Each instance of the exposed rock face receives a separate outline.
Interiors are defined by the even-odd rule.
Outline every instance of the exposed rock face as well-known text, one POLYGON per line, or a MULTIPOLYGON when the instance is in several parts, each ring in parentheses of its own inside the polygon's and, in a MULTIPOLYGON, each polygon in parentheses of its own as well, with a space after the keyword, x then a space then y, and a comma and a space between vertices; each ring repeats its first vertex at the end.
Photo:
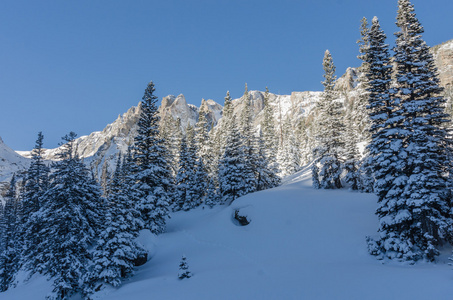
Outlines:
POLYGON ((179 118, 181 120, 181 124, 182 128, 186 128, 189 125, 194 126, 198 118, 198 109, 196 106, 188 104, 187 103, 184 95, 181 94, 176 97, 172 95, 163 98, 161 106, 159 108, 159 112, 162 120, 171 117, 175 119, 179 118))
POLYGON ((440 45, 439 45, 432 48, 434 55, 436 65, 439 71, 439 76, 442 86, 449 88, 453 88, 453 39, 440 45))
POLYGON ((340 92, 350 92, 354 90, 357 86, 357 82, 358 74, 357 70, 354 68, 350 68, 349 66, 346 71, 341 77, 337 79, 337 81, 335 85, 335 90, 339 91, 340 92))

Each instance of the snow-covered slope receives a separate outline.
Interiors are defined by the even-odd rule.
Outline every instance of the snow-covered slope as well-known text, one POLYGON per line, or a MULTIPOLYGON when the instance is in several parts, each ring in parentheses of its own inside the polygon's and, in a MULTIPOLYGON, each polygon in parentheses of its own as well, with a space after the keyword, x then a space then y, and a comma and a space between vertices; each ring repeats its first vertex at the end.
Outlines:
MULTIPOLYGON (((375 214, 376 200, 374 195, 351 192, 344 190, 315 190, 311 188, 310 174, 305 170, 288 179, 284 185, 274 189, 247 195, 237 200, 230 206, 176 213, 168 222, 168 232, 157 237, 141 237, 150 250, 151 258, 146 265, 138 268, 135 276, 125 281, 120 288, 103 290, 96 295, 97 299, 219 299, 449 299, 453 293, 453 272, 447 262, 447 249, 437 264, 422 263, 412 266, 393 262, 384 264, 367 253, 365 235, 375 235, 378 224, 375 214), (195 275, 191 278, 182 280, 177 279, 179 261, 184 253, 187 257, 190 271, 195 275), (248 226, 238 226, 233 220, 234 213, 237 209, 252 221, 248 226)), ((1 300, 18 299, 42 299, 50 289, 50 283, 38 277, 34 277, 26 284, 20 283, 17 287, 1 295, 1 300)))

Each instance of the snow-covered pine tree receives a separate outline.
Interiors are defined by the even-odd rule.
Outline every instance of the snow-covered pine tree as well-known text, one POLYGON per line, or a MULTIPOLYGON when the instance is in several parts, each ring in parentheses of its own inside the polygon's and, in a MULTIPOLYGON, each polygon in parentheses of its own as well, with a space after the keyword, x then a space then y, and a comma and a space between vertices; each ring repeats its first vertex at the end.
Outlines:
MULTIPOLYGON (((361 65, 358 69, 357 87, 358 93, 354 107, 357 113, 354 117, 358 132, 358 141, 362 141, 369 145, 371 138, 371 121, 369 116, 367 107, 369 104, 368 97, 369 99, 369 87, 367 74, 369 73, 369 65, 367 61, 367 53, 370 46, 369 35, 370 30, 368 21, 364 16, 361 21, 360 32, 361 37, 357 42, 359 45, 359 53, 358 58, 363 61, 361 65)), ((358 166, 358 174, 359 178, 358 185, 358 191, 370 193, 374 191, 374 183, 375 181, 373 173, 373 159, 370 155, 367 147, 363 154, 363 156, 358 166)))
POLYGON ((231 125, 233 114, 232 100, 229 91, 227 91, 221 118, 220 123, 209 131, 209 136, 210 134, 209 143, 212 154, 212 160, 208 168, 208 176, 206 198, 206 203, 210 208, 222 202, 222 198, 220 188, 220 164, 224 154, 226 146, 228 133, 228 129, 231 125))
POLYGON ((24 205, 23 214, 24 220, 22 221, 27 222, 28 216, 35 212, 39 210, 41 206, 40 202, 40 198, 47 188, 48 183, 48 179, 49 169, 45 163, 42 156, 43 154, 43 133, 39 131, 35 146, 31 153, 31 162, 24 179, 25 183, 24 188, 24 193, 22 197, 24 205))
POLYGON ((250 96, 248 90, 247 84, 245 84, 245 91, 242 100, 244 103, 244 107, 241 112, 240 121, 240 131, 244 156, 244 172, 243 176, 244 182, 243 182, 245 191, 246 189, 246 194, 256 191, 257 187, 256 179, 257 151, 257 143, 255 133, 253 127, 253 123, 251 101, 250 96))
MULTIPOLYGON (((392 165, 403 174, 391 182, 391 188, 384 197, 379 197, 379 206, 377 212, 380 219, 380 239, 376 242, 380 251, 387 257, 412 261, 420 259, 433 260, 439 254, 438 247, 450 236, 451 219, 449 207, 449 194, 447 190, 447 168, 451 164, 448 160, 451 144, 444 128, 449 116, 443 112, 445 100, 441 95, 442 90, 439 85, 439 81, 433 59, 428 47, 422 38, 423 28, 416 17, 413 6, 409 0, 398 0, 397 26, 401 29, 396 34, 397 40, 394 50, 396 71, 395 101, 398 105, 395 129, 399 137, 397 145, 399 150, 399 160, 392 165)), ((382 189, 378 191, 382 196, 382 189)))
MULTIPOLYGON (((233 109, 232 99, 228 90, 227 92, 224 103, 222 114, 221 122, 216 130, 216 136, 215 140, 219 143, 213 145, 218 145, 217 150, 218 155, 220 160, 225 150, 227 141, 228 131, 231 125, 232 120, 234 112, 233 109)), ((213 140, 215 139, 210 139, 213 140)))
MULTIPOLYGON (((48 178, 50 170, 42 158, 43 150, 43 136, 41 132, 39 132, 34 149, 32 151, 32 157, 31 162, 25 177, 25 183, 22 197, 23 205, 23 219, 21 223, 21 233, 23 241, 23 258, 25 254, 34 256, 37 249, 36 248, 41 242, 41 238, 38 234, 41 228, 41 222, 38 217, 33 215, 41 208, 43 199, 41 199, 48 186, 48 178)), ((30 269, 32 274, 36 272, 35 266, 28 265, 26 261, 22 262, 30 269)))
POLYGON ((324 87, 323 95, 317 104, 316 111, 319 122, 317 136, 318 145, 314 150, 314 162, 319 170, 319 174, 312 176, 320 179, 320 188, 329 189, 338 188, 342 187, 341 181, 342 165, 343 138, 342 138, 344 126, 342 122, 342 104, 336 100, 336 94, 334 88, 336 79, 335 72, 335 67, 330 52, 326 50, 323 61, 323 68, 325 72, 324 76, 325 80, 322 83, 324 87))
POLYGON ((50 175, 49 186, 43 197, 42 207, 36 215, 42 223, 40 232, 41 242, 36 248, 36 252, 27 254, 26 260, 44 274, 53 278, 53 299, 66 299, 75 292, 83 290, 82 279, 86 273, 91 255, 89 249, 99 232, 103 219, 101 211, 103 211, 100 186, 93 179, 92 175, 75 153, 74 144, 75 134, 72 132, 62 139, 66 142, 63 146, 63 150, 60 156, 61 160, 53 163, 53 171, 50 175))
POLYGON ((265 153, 265 143, 263 139, 262 139, 260 135, 257 139, 258 147, 257 146, 256 171, 256 187, 257 191, 263 190, 275 187, 279 185, 282 179, 277 175, 278 171, 275 166, 271 165, 265 153))
MULTIPOLYGON (((402 138, 402 134, 407 130, 404 128, 399 128, 397 123, 401 123, 402 118, 399 114, 398 109, 398 105, 393 96, 393 89, 391 89, 391 81, 392 67, 390 61, 390 56, 388 46, 385 42, 386 36, 380 26, 378 19, 374 17, 369 35, 370 44, 366 58, 369 68, 367 75, 369 86, 369 114, 372 121, 371 131, 372 135, 372 139, 368 147, 370 154, 374 161, 373 167, 376 179, 375 190, 380 202, 389 200, 385 200, 390 190, 393 189, 392 182, 398 177, 400 182, 403 176, 401 168, 396 168, 396 164, 400 161, 399 155, 400 149, 404 144, 402 138)), ((404 183, 399 189, 404 189, 404 183)), ((393 191, 389 196, 395 194, 393 191)))
POLYGON ((383 243, 379 240, 375 242, 368 238, 370 254, 381 255, 388 251, 400 252, 399 248, 403 246, 400 239, 387 224, 387 220, 391 220, 397 209, 398 198, 403 192, 408 178, 402 173, 405 166, 403 158, 408 154, 401 151, 404 144, 402 137, 406 130, 397 125, 402 118, 398 113, 398 104, 395 100, 391 86, 392 66, 390 62, 389 46, 385 43, 386 35, 380 27, 378 19, 374 17, 369 34, 369 47, 367 51, 366 60, 369 67, 367 74, 369 97, 369 114, 372 122, 371 129, 372 139, 367 147, 369 151, 369 161, 375 177, 374 191, 378 197, 378 208, 376 213, 383 221, 379 230, 382 242, 388 241, 390 243, 383 243))
POLYGON ((250 192, 249 185, 246 184, 246 177, 248 177, 248 170, 245 165, 245 156, 242 139, 241 135, 239 131, 235 115, 234 114, 228 124, 229 126, 227 133, 227 137, 225 150, 219 164, 219 183, 221 203, 229 203, 242 196, 250 192))
POLYGON ((296 140, 299 145, 300 153, 300 161, 301 159, 300 165, 302 166, 308 164, 313 161, 313 150, 315 147, 315 131, 314 133, 315 124, 313 124, 313 115, 309 115, 308 117, 300 120, 297 129, 296 140))
POLYGON ((179 149, 181 140, 183 135, 181 127, 181 122, 180 118, 174 119, 171 115, 167 115, 160 124, 159 129, 159 137, 163 140, 166 151, 166 159, 171 169, 173 178, 175 176, 178 169, 179 159, 179 149))
POLYGON ((263 119, 261 125, 261 129, 264 146, 264 152, 270 166, 276 165, 276 155, 278 144, 277 131, 276 133, 274 115, 272 107, 270 104, 270 92, 267 86, 264 96, 264 100, 263 119))
POLYGON ((195 132, 194 127, 189 125, 187 129, 187 143, 188 147, 187 149, 188 155, 188 159, 190 163, 191 170, 191 174, 189 178, 189 201, 186 202, 183 209, 187 211, 196 207, 200 205, 204 197, 205 190, 200 190, 200 183, 197 182, 198 175, 201 180, 204 176, 201 176, 201 173, 196 173, 204 171, 197 168, 197 161, 200 159, 197 155, 198 150, 197 147, 197 143, 195 139, 195 132))
POLYGON ((212 155, 209 142, 209 136, 210 126, 208 123, 206 116, 207 113, 204 106, 202 106, 199 111, 198 120, 195 126, 195 142, 197 150, 197 156, 203 160, 203 165, 209 165, 212 159, 212 155))
POLYGON ((97 245, 93 253, 93 269, 86 278, 87 283, 87 287, 84 292, 87 294, 93 293, 94 289, 99 289, 99 285, 106 283, 116 287, 120 285, 122 279, 133 273, 134 262, 138 257, 144 253, 144 249, 138 245, 135 240, 142 225, 139 220, 139 214, 128 195, 129 186, 127 186, 126 173, 127 169, 121 159, 121 155, 119 155, 114 173, 109 184, 110 193, 107 200, 105 222, 102 230, 98 238, 97 245))
POLYGON ((357 144, 359 141, 358 131, 359 133, 358 127, 356 122, 355 107, 354 103, 349 103, 349 107, 346 107, 346 111, 344 121, 345 126, 344 143, 344 161, 345 180, 348 184, 351 190, 358 190, 360 185, 359 170, 359 164, 360 156, 357 144))
POLYGON ((300 153, 295 134, 295 130, 292 126, 289 116, 288 115, 283 124, 283 137, 284 135, 283 143, 280 148, 280 152, 278 156, 279 160, 280 177, 284 177, 293 174, 299 170, 300 166, 300 153))
POLYGON ((179 271, 180 269, 178 276, 179 279, 189 278, 193 276, 189 269, 187 262, 187 259, 185 255, 183 255, 181 261, 179 265, 179 271))
POLYGON ((358 141, 364 141, 369 142, 371 136, 370 129, 371 123, 367 109, 368 103, 368 82, 367 75, 369 66, 366 60, 366 56, 369 46, 369 30, 368 21, 364 16, 361 21, 360 31, 361 37, 357 42, 359 45, 359 53, 358 58, 363 61, 361 65, 358 69, 357 87, 358 95, 354 103, 354 123, 357 125, 358 141))
POLYGON ((6 291, 11 285, 20 266, 21 255, 21 250, 19 240, 20 221, 18 217, 18 200, 16 190, 16 177, 14 174, 10 181, 8 190, 5 196, 5 205, 1 211, 0 220, 0 292, 6 291))
POLYGON ((194 198, 194 206, 198 206, 206 202, 206 198, 208 197, 207 192, 209 179, 207 171, 205 166, 201 157, 198 157, 195 163, 195 172, 193 180, 193 189, 192 187, 194 198))
POLYGON ((211 208, 220 202, 219 189, 219 172, 220 150, 220 139, 219 130, 212 128, 209 133, 210 137, 209 140, 209 144, 211 151, 212 159, 210 165, 206 166, 205 167, 207 171, 207 177, 206 182, 207 182, 205 202, 211 208))
POLYGON ((157 103, 157 98, 154 94, 155 90, 152 80, 147 86, 141 104, 141 112, 138 124, 137 135, 134 140, 134 144, 132 148, 135 167, 135 178, 136 184, 135 189, 141 192, 140 201, 137 208, 140 212, 143 219, 145 228, 156 234, 165 232, 166 223, 169 213, 170 192, 172 191, 173 182, 169 165, 166 159, 166 150, 164 146, 164 141, 159 136, 159 128, 158 130, 159 119, 157 103))
POLYGON ((194 179, 195 173, 194 167, 195 162, 193 160, 192 154, 189 148, 189 144, 187 140, 187 135, 182 138, 180 147, 179 162, 179 168, 176 176, 175 199, 175 205, 174 210, 189 210, 191 207, 191 203, 194 199, 192 181, 194 179))
POLYGON ((174 200, 175 198, 173 210, 176 211, 182 210, 187 197, 187 190, 189 186, 188 178, 190 173, 192 175, 190 171, 190 163, 188 160, 187 140, 185 134, 182 138, 180 145, 179 160, 179 167, 175 179, 175 193, 174 200))

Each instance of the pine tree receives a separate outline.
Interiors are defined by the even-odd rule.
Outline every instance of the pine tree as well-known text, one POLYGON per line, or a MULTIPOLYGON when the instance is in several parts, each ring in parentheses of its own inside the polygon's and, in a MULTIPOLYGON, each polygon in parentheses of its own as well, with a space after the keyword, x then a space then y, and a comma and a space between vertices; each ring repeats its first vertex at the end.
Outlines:
POLYGON ((264 107, 263 112, 264 116, 261 125, 262 136, 264 144, 264 152, 267 159, 270 165, 276 164, 276 156, 278 140, 277 137, 277 133, 275 127, 275 123, 273 111, 272 107, 270 104, 270 94, 267 86, 264 96, 264 107))
POLYGON ((192 182, 195 176, 195 164, 193 154, 191 150, 189 150, 190 147, 186 136, 184 136, 181 141, 180 152, 179 168, 176 176, 175 203, 175 210, 189 210, 192 206, 192 201, 194 201, 194 197, 193 188, 192 182))
POLYGON ((242 138, 238 128, 235 115, 233 115, 228 125, 227 138, 225 151, 219 164, 219 180, 221 203, 229 203, 240 197, 245 195, 250 192, 250 188, 245 179, 250 177, 246 165, 245 155, 243 145, 242 138))
POLYGON ((316 110, 318 115, 319 125, 319 131, 316 138, 319 144, 314 150, 314 163, 318 165, 319 171, 318 177, 320 180, 320 187, 325 189, 342 188, 340 177, 342 172, 342 149, 343 145, 342 138, 344 126, 342 122, 342 104, 336 100, 336 95, 334 89, 336 78, 335 73, 335 69, 330 52, 326 50, 323 61, 324 75, 325 81, 322 82, 324 89, 323 95, 317 104, 316 110))
POLYGON ((361 25, 360 30, 361 38, 357 42, 359 45, 359 53, 358 58, 362 60, 362 64, 358 69, 358 86, 357 84, 358 95, 356 100, 354 104, 355 115, 353 116, 355 125, 357 126, 358 137, 358 141, 364 141, 369 142, 371 136, 370 129, 371 123, 368 112, 367 108, 368 104, 368 80, 366 75, 369 71, 369 65, 367 62, 367 52, 370 46, 369 35, 370 30, 368 26, 368 20, 364 17, 361 21, 361 25))
POLYGON ((265 143, 263 139, 262 139, 260 135, 257 139, 258 145, 257 149, 258 153, 257 152, 256 167, 255 166, 256 174, 256 187, 257 191, 259 191, 275 187, 279 185, 281 181, 280 177, 277 175, 277 171, 275 166, 270 165, 265 153, 265 143))
MULTIPOLYGON (((372 244, 370 251, 375 254, 382 254, 386 257, 412 261, 422 259, 432 260, 439 254, 438 247, 450 236, 449 194, 447 190, 447 171, 451 149, 451 144, 444 128, 449 116, 443 112, 445 100, 441 95, 442 90, 439 86, 436 69, 428 47, 422 39, 423 28, 415 16, 413 5, 407 0, 399 0, 397 24, 400 29, 396 34, 397 40, 395 49, 396 80, 394 98, 395 107, 390 119, 393 123, 390 146, 399 161, 386 160, 386 174, 395 174, 389 171, 397 170, 396 176, 383 178, 381 170, 376 171, 376 190, 380 199, 377 214, 380 219, 380 239, 372 244)), ((382 162, 375 168, 382 168, 382 162)))
POLYGON ((402 141, 401 155, 404 163, 402 168, 406 182, 404 189, 398 197, 393 196, 393 201, 398 200, 401 204, 398 208, 389 209, 387 203, 382 203, 378 210, 378 214, 381 220, 385 218, 386 222, 381 222, 381 245, 386 245, 389 238, 398 241, 391 247, 384 247, 387 256, 395 255, 399 258, 410 260, 416 260, 422 258, 433 260, 439 253, 437 248, 446 237, 445 233, 451 222, 449 214, 448 196, 446 192, 447 180, 444 175, 448 164, 448 151, 450 147, 444 127, 448 117, 444 112, 445 99, 441 95, 442 90, 439 86, 439 81, 433 59, 428 47, 422 39, 423 28, 415 16, 413 5, 407 0, 400 0, 397 21, 400 31, 395 34, 397 38, 395 51, 396 77, 396 92, 395 96, 398 103, 398 127, 406 129, 400 133, 402 141), (403 213, 406 218, 399 218, 403 213))
POLYGON ((43 138, 42 132, 39 131, 35 146, 31 153, 32 156, 32 160, 25 177, 25 188, 23 197, 24 205, 24 211, 25 223, 28 219, 28 216, 33 213, 38 211, 41 207, 40 202, 40 198, 44 191, 47 189, 49 169, 44 162, 42 155, 43 155, 43 138))
POLYGON ((244 184, 243 188, 246 190, 246 194, 256 191, 257 187, 256 176, 257 171, 256 169, 257 161, 256 140, 255 133, 253 129, 253 123, 251 101, 250 96, 248 90, 247 84, 246 83, 244 95, 242 99, 244 102, 244 107, 241 113, 240 126, 240 131, 244 156, 244 175, 243 173, 244 184))
POLYGON ((195 143, 197 150, 197 156, 203 160, 203 165, 209 165, 212 159, 212 155, 210 152, 209 137, 209 133, 210 127, 207 120, 206 115, 207 112, 203 109, 204 107, 203 105, 199 112, 198 120, 195 127, 195 143))
MULTIPOLYGON (((359 45, 359 53, 358 58, 363 61, 361 65, 358 69, 358 83, 357 87, 358 93, 357 99, 355 105, 355 110, 358 112, 353 117, 359 133, 358 137, 358 141, 363 141, 367 144, 369 144, 371 139, 371 121, 369 116, 367 107, 369 104, 369 85, 367 73, 368 75, 370 72, 370 68, 367 57, 368 50, 370 47, 370 30, 368 20, 364 17, 361 21, 360 33, 362 38, 357 41, 359 45)), ((374 185, 375 181, 373 171, 373 159, 370 155, 367 147, 364 152, 361 160, 358 165, 358 191, 370 193, 374 191, 374 185)))
POLYGON ((344 145, 344 170, 346 173, 345 177, 345 181, 349 184, 351 190, 358 190, 360 185, 359 172, 359 151, 357 145, 359 141, 357 124, 355 122, 354 108, 351 108, 351 103, 350 106, 346 108, 345 120, 345 124, 344 145))
POLYGON ((82 290, 81 282, 86 273, 91 255, 89 249, 98 233, 103 220, 101 211, 103 211, 100 186, 94 180, 92 175, 75 153, 74 144, 75 134, 71 133, 63 138, 66 143, 60 156, 61 160, 53 164, 53 171, 50 176, 49 185, 42 198, 44 200, 41 208, 35 216, 43 223, 40 231, 41 243, 37 246, 35 256, 27 255, 26 260, 44 274, 53 277, 53 299, 65 299, 74 293, 82 290))
POLYGON ((205 203, 211 208, 220 202, 219 189, 219 172, 220 150, 220 130, 217 130, 213 127, 210 132, 209 144, 211 151, 212 155, 212 159, 210 165, 206 166, 207 173, 207 177, 206 182, 207 182, 205 203))
POLYGON ((205 202, 211 208, 217 204, 222 203, 222 196, 220 184, 220 171, 222 159, 224 155, 226 147, 228 133, 233 117, 233 106, 231 97, 228 91, 226 95, 221 119, 217 126, 212 128, 209 133, 209 148, 212 153, 210 165, 207 166, 208 173, 206 197, 205 202))
POLYGON ((189 278, 193 276, 191 272, 187 269, 189 269, 187 262, 187 260, 186 256, 183 255, 181 261, 179 265, 179 271, 180 269, 178 276, 179 279, 189 278))
POLYGON ((279 161, 280 177, 284 177, 296 173, 300 168, 300 153, 295 134, 295 131, 292 126, 289 116, 285 120, 283 124, 283 133, 285 138, 283 140, 283 144, 281 145, 278 157, 279 157, 279 161))
POLYGON ((121 162, 121 157, 118 157, 116 168, 109 185, 110 194, 107 200, 105 223, 98 239, 97 245, 93 254, 93 269, 86 279, 90 282, 90 289, 85 289, 84 293, 93 293, 93 288, 100 289, 96 285, 106 283, 116 287, 120 285, 122 279, 133 273, 134 262, 144 251, 135 240, 138 236, 138 231, 142 225, 138 220, 139 213, 135 209, 128 196, 125 178, 127 176, 125 172, 126 170, 121 162))
POLYGON ((160 124, 159 129, 159 136, 163 141, 165 149, 167 149, 166 154, 166 159, 170 167, 173 177, 175 176, 178 169, 179 159, 179 149, 183 133, 181 127, 181 122, 180 118, 174 119, 171 115, 167 115, 160 124))
POLYGON ((170 168, 166 158, 166 150, 164 146, 164 142, 159 136, 159 128, 158 130, 159 119, 157 107, 157 98, 154 94, 155 89, 152 80, 146 88, 141 104, 141 112, 138 124, 137 135, 134 140, 133 153, 133 158, 136 166, 135 171, 136 190, 141 192, 141 200, 137 207, 141 214, 146 228, 155 234, 159 234, 165 232, 166 220, 169 214, 169 203, 171 200, 169 195, 172 191, 173 186, 170 168))
MULTIPOLYGON (((40 131, 34 148, 32 151, 32 160, 25 177, 25 181, 24 190, 22 194, 23 208, 23 219, 21 223, 21 235, 23 240, 24 254, 35 256, 37 251, 36 247, 41 243, 41 239, 38 233, 41 229, 41 221, 34 214, 39 211, 42 206, 42 197, 48 187, 48 176, 50 171, 48 167, 44 162, 42 157, 43 153, 43 136, 40 131)), ((33 274, 37 271, 34 266, 27 265, 33 274)), ((28 262, 22 262, 25 264, 28 262)))
POLYGON ((9 188, 5 197, 5 205, 0 214, 0 292, 6 291, 12 283, 16 274, 20 267, 21 251, 19 243, 19 229, 20 221, 18 217, 18 203, 16 188, 16 177, 14 174, 9 184, 9 188))

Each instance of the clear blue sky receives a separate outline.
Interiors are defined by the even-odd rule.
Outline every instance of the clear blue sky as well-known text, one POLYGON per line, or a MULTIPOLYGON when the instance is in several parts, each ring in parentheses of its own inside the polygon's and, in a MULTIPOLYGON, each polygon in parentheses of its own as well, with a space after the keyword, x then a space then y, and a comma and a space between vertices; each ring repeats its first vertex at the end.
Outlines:
MULTIPOLYGON (((371 20, 374 15, 378 16, 391 44, 394 40, 397 0, 301 0, 297 1, 237 0, 126 0, 84 0, 70 1, 2 0, 0 6, 0 135, 9 146, 16 150, 27 150, 33 147, 38 131, 43 131, 47 148, 54 148, 66 133, 73 130, 80 136, 99 130, 140 101, 147 83, 152 79, 155 83, 157 96, 184 94, 189 103, 199 105, 202 98, 214 100, 222 104, 226 91, 230 91, 233 98, 242 96, 245 81, 251 90, 264 90, 267 85, 273 93, 288 94, 294 91, 321 90, 323 53, 327 48, 331 51, 339 76, 350 66, 358 66, 356 41, 359 37, 360 19, 364 16, 371 20)), ((453 38, 453 0, 413 0, 418 17, 425 29, 424 39, 430 46, 453 38)))

